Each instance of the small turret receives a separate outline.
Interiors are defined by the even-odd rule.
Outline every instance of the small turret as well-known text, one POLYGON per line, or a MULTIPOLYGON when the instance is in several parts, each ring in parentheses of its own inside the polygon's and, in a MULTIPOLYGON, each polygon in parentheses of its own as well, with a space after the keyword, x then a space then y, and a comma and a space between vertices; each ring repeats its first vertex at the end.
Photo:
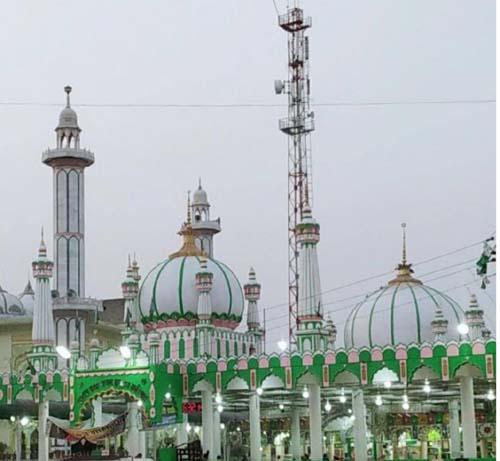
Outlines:
POLYGON ((248 329, 251 331, 254 330, 258 330, 260 327, 260 323, 258 306, 258 302, 260 298, 261 290, 261 286, 256 280, 256 275, 254 269, 250 267, 249 274, 249 278, 248 282, 244 286, 245 299, 248 301, 247 320, 248 329))
POLYGON ((440 307, 436 307, 434 318, 431 323, 432 329, 435 336, 435 341, 442 341, 445 336, 446 336, 447 332, 448 324, 448 320, 444 316, 442 311, 440 307))
POLYGON ((126 278, 121 284, 123 296, 125 300, 124 307, 124 321, 128 327, 137 325, 138 321, 137 307, 136 307, 139 288, 139 283, 140 277, 138 273, 138 267, 136 262, 136 268, 131 264, 129 256, 127 271, 126 272, 126 278))
POLYGON ((479 305, 475 294, 471 294, 469 306, 465 312, 466 322, 469 328, 469 336, 471 340, 479 339, 483 337, 483 331, 485 328, 484 316, 484 312, 479 305))

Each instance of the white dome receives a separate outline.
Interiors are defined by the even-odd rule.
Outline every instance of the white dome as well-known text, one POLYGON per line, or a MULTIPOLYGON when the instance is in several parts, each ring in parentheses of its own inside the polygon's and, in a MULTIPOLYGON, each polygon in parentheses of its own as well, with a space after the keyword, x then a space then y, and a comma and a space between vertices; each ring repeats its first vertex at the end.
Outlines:
POLYGON ((205 190, 201 187, 201 181, 200 183, 193 195, 193 200, 192 204, 193 206, 200 205, 205 205, 205 206, 209 204, 207 194, 205 190))
POLYGON ((7 292, 0 287, 0 315, 12 315, 21 316, 26 314, 23 304, 19 298, 14 295, 7 292))
POLYGON ((438 311, 440 318, 448 322, 446 332, 442 337, 442 341, 456 340, 460 339, 457 329, 458 323, 465 323, 465 315, 459 304, 447 295, 435 289, 425 285, 420 281, 412 277, 410 265, 400 265, 398 276, 393 280, 367 297, 352 310, 345 324, 344 331, 345 348, 357 347, 356 348, 416 343, 429 342, 435 341, 436 335, 433 329, 432 323, 438 311))
POLYGON ((78 118, 76 112, 70 107, 65 107, 61 112, 59 117, 59 121, 58 128, 78 128, 78 118))
MULTIPOLYGON (((200 272, 200 256, 178 256, 164 260, 151 270, 142 283, 139 294, 139 307, 144 323, 168 322, 166 324, 160 323, 157 327, 172 325, 180 320, 196 322, 197 317, 198 293, 196 286, 196 273, 200 272)), ((235 328, 241 320, 244 307, 244 298, 241 286, 237 278, 228 266, 212 258, 207 258, 207 270, 213 274, 213 285, 211 290, 212 316, 216 325, 218 320, 220 325, 235 328)))

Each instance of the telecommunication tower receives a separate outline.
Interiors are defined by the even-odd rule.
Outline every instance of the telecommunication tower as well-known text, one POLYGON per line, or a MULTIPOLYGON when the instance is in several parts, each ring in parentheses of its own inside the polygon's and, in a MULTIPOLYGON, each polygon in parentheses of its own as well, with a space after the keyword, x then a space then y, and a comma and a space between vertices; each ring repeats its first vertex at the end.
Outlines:
POLYGON ((310 109, 309 48, 309 41, 305 33, 307 29, 311 27, 311 17, 304 17, 304 12, 299 6, 298 0, 294 0, 289 6, 286 13, 278 16, 279 27, 288 33, 288 80, 276 80, 274 85, 276 94, 288 94, 288 116, 279 120, 279 129, 288 136, 288 248, 289 278, 289 343, 291 348, 296 344, 295 335, 297 324, 297 310, 300 293, 298 291, 298 248, 295 232, 296 227, 302 218, 302 213, 306 203, 312 206, 312 174, 310 133, 314 130, 314 114, 310 109))

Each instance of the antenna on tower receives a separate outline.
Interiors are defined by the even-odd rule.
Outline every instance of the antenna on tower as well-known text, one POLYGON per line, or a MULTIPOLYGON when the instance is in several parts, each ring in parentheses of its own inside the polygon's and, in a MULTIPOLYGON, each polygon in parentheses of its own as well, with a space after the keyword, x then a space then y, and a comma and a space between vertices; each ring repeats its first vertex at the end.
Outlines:
POLYGON ((289 345, 296 345, 295 332, 297 328, 297 313, 299 296, 298 287, 298 246, 295 233, 296 226, 301 221, 304 209, 306 205, 312 206, 312 168, 310 134, 314 129, 314 115, 310 109, 309 47, 309 41, 304 32, 311 27, 312 22, 310 17, 305 17, 303 10, 299 7, 298 0, 288 3, 287 13, 278 16, 278 24, 288 35, 288 80, 275 80, 274 87, 276 94, 288 94, 288 116, 279 120, 279 129, 288 136, 288 205, 289 277, 289 345))

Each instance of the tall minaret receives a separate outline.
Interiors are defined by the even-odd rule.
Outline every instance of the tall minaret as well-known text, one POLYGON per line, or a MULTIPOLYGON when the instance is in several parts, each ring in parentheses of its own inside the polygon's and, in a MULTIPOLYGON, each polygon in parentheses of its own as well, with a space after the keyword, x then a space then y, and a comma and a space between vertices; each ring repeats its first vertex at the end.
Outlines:
POLYGON ((70 99, 71 87, 67 85, 64 89, 66 93, 67 102, 59 117, 59 123, 56 129, 56 148, 46 150, 42 156, 42 161, 53 169, 54 248, 55 270, 55 280, 54 287, 58 292, 60 297, 85 297, 85 256, 84 233, 84 169, 94 163, 94 153, 80 147, 80 136, 81 130, 79 126, 76 112, 71 108, 70 99))
POLYGON ((244 290, 245 298, 248 302, 247 318, 248 334, 252 340, 250 348, 254 350, 257 355, 263 352, 264 331, 261 327, 260 323, 258 303, 261 293, 261 286, 257 281, 255 270, 250 267, 248 282, 243 286, 244 290))
POLYGON ((320 239, 320 226, 313 217, 310 206, 306 204, 301 222, 296 227, 296 238, 299 245, 299 264, 298 289, 300 294, 298 302, 298 325, 296 334, 299 351, 307 351, 326 350, 329 344, 331 332, 326 327, 323 321, 323 308, 321 292, 320 276, 317 252, 317 245, 320 239))
POLYGON ((191 210, 193 217, 192 227, 197 247, 204 252, 210 257, 213 257, 213 236, 221 231, 220 218, 214 220, 210 220, 210 206, 207 195, 201 184, 201 178, 199 181, 198 187, 193 195, 193 201, 191 205, 191 210))
POLYGON ((55 334, 50 282, 52 275, 53 263, 47 257, 47 250, 44 241, 42 231, 42 237, 37 259, 32 264, 34 277, 36 281, 35 290, 35 301, 33 318, 32 335, 33 348, 29 356, 32 363, 36 370, 45 370, 55 368, 57 360, 54 347, 55 345, 55 334))

